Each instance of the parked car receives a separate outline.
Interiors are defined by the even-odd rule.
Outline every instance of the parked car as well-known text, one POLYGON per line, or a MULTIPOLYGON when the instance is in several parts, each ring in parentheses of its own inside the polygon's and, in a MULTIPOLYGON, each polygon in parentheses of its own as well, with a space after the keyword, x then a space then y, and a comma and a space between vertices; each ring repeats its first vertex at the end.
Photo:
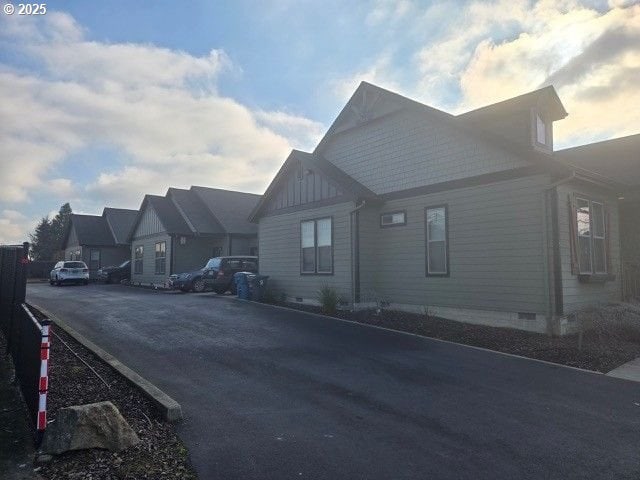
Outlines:
POLYGON ((120 281, 126 279, 130 279, 131 275, 131 260, 127 260, 121 264, 117 266, 112 266, 100 268, 97 273, 99 280, 108 283, 120 283, 120 281))
POLYGON ((228 256, 224 257, 217 257, 209 259, 203 268, 192 272, 170 275, 170 286, 175 289, 179 289, 185 292, 191 291, 198 292, 202 292, 206 290, 212 290, 217 293, 221 294, 230 291, 235 294, 236 292, 236 287, 233 281, 233 275, 238 272, 245 271, 257 273, 258 269, 258 257, 252 256, 228 256))
POLYGON ((89 284, 89 270, 86 264, 81 261, 60 261, 55 264, 54 268, 50 273, 50 285, 60 285, 64 283, 81 283, 85 285, 89 284))

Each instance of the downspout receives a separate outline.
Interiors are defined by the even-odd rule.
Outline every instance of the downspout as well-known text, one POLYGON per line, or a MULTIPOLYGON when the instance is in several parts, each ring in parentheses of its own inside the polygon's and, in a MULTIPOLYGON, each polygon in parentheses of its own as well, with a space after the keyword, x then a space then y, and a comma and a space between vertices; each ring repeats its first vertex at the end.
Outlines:
POLYGON ((350 212, 352 259, 352 286, 351 290, 352 296, 351 300, 354 308, 356 304, 360 302, 360 263, 359 240, 359 210, 363 208, 367 203, 363 199, 362 203, 350 212))

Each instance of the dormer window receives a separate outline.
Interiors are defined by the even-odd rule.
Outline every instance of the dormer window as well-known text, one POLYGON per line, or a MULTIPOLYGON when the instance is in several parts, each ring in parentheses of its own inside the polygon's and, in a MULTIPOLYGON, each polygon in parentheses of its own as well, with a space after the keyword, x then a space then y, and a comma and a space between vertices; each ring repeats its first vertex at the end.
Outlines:
POLYGON ((536 128, 537 142, 543 145, 547 145, 546 123, 542 119, 538 113, 536 116, 536 128))

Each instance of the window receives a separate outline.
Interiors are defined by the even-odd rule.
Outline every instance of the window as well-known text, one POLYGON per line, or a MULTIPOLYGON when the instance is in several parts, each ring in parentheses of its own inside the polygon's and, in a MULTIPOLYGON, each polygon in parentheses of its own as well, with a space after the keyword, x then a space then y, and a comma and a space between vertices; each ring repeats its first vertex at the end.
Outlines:
POLYGON ((579 271, 580 274, 595 274, 607 273, 606 231, 604 203, 602 203, 580 198, 576 198, 575 206, 576 210, 577 256, 579 271))
POLYGON ((385 213, 381 214, 380 219, 380 226, 382 227, 389 226, 393 226, 406 225, 406 212, 402 211, 395 212, 385 213))
POLYGON ((212 252, 212 257, 220 257, 222 254, 222 247, 218 246, 217 247, 213 247, 212 252))
POLYGON ((448 242, 447 238, 448 234, 447 227, 447 206, 427 207, 426 210, 426 272, 428 276, 443 276, 448 275, 448 242))
POLYGON ((540 116, 541 115, 536 115, 536 126, 537 142, 543 145, 547 145, 546 138, 546 125, 545 123, 540 116))
POLYGON ((257 256, 258 254, 258 247, 250 247, 250 253, 248 253, 252 256, 257 256))
POLYGON ((155 244, 155 275, 161 275, 165 274, 166 264, 166 242, 162 241, 155 244))
POLYGON ((143 272, 143 247, 144 246, 140 245, 135 247, 134 254, 134 273, 137 274, 142 274, 143 272))
POLYGON ((330 274, 333 272, 332 225, 332 218, 325 218, 301 222, 301 273, 312 274, 330 274))

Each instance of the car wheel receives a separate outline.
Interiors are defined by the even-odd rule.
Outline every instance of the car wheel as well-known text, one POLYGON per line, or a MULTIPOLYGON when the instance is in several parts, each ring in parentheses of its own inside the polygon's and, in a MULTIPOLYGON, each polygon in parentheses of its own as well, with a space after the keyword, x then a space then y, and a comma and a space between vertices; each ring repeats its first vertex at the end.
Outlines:
POLYGON ((236 285, 234 281, 233 280, 228 288, 233 295, 237 295, 237 290, 236 285))
POLYGON ((199 278, 200 279, 196 279, 193 283, 193 288, 194 292, 198 293, 202 293, 205 289, 205 284, 203 279, 199 278))
POLYGON ((52 287, 53 286, 55 282, 54 281, 50 276, 49 283, 52 287))
POLYGON ((220 294, 221 295, 225 293, 227 291, 223 288, 217 287, 213 290, 216 294, 220 294))
POLYGON ((89 283, 89 281, 88 280, 84 280, 83 283, 84 285, 88 285, 89 283))
POLYGON ((62 283, 61 282, 56 275, 55 281, 55 285, 57 286, 61 286, 62 283))

